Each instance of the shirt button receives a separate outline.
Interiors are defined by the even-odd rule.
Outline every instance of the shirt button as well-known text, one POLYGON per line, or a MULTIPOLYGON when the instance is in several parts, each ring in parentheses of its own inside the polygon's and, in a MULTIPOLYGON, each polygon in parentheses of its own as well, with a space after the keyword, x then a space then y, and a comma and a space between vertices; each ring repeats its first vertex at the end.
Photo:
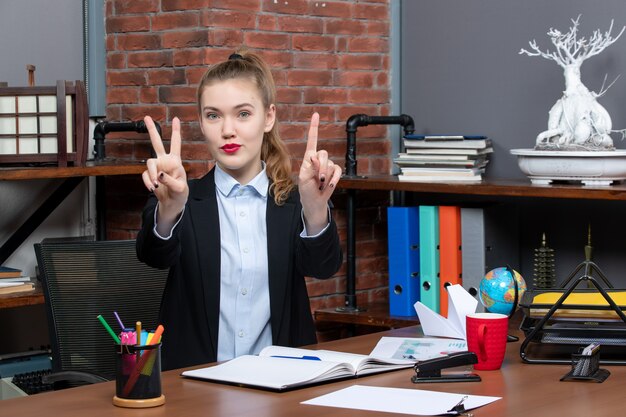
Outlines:
POLYGON ((241 290, 241 294, 245 296, 247 294, 247 290, 248 289, 244 288, 241 290))
POLYGON ((244 333, 241 329, 238 333, 239 338, 240 337, 244 337, 244 333))
POLYGON ((238 191, 238 195, 242 195, 244 192, 244 191, 241 187, 238 191))
POLYGON ((248 248, 244 248, 243 251, 244 253, 248 253, 249 251, 249 249, 248 248))
POLYGON ((246 215, 246 213, 242 211, 241 213, 240 211, 240 216, 243 217, 247 216, 246 215))

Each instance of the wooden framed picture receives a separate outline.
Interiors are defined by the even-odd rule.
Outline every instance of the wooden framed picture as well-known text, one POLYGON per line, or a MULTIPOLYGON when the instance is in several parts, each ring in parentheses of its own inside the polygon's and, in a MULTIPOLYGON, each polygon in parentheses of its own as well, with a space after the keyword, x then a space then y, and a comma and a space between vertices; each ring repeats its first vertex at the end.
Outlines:
POLYGON ((54 86, 0 87, 0 165, 55 165, 60 167, 73 166, 85 166, 88 142, 88 106, 84 84, 80 81, 72 82, 61 80, 54 86))

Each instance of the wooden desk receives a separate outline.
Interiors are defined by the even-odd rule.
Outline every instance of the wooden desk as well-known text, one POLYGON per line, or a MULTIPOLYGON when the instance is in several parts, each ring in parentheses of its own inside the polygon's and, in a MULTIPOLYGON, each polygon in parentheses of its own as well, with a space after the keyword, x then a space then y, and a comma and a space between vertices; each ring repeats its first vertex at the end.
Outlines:
MULTIPOLYGON (((111 404, 116 386, 110 382, 66 390, 1 401, 0 408, 5 416, 38 417, 44 414, 69 417, 130 416, 193 416, 308 417, 324 415, 328 417, 375 417, 383 414, 373 412, 304 405, 300 402, 356 384, 496 396, 503 397, 494 403, 472 411, 476 417, 518 417, 559 415, 568 416, 620 416, 623 411, 623 382, 626 377, 626 367, 602 366, 612 373, 604 383, 582 382, 558 382, 571 367, 567 365, 535 365, 523 364, 519 356, 520 342, 508 344, 506 360, 500 371, 475 371, 482 376, 482 382, 470 383, 439 383, 414 385, 409 378, 415 373, 409 369, 320 385, 282 393, 277 393, 186 379, 179 376, 181 370, 163 372, 163 392, 166 397, 165 406, 142 410, 117 408, 111 404)), ((399 329, 320 344, 315 347, 359 353, 369 353, 382 335, 413 337, 420 331, 415 327, 399 329)))

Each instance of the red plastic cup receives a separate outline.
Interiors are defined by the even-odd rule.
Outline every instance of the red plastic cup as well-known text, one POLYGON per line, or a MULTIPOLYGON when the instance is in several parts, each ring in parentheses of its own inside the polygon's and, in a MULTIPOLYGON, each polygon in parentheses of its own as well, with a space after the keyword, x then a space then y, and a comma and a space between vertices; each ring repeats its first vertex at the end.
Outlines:
POLYGON ((466 331, 468 351, 474 352, 477 356, 479 362, 474 365, 474 369, 479 370, 495 370, 500 369, 505 355, 507 341, 508 327, 508 316, 496 313, 474 313, 466 316, 466 331))

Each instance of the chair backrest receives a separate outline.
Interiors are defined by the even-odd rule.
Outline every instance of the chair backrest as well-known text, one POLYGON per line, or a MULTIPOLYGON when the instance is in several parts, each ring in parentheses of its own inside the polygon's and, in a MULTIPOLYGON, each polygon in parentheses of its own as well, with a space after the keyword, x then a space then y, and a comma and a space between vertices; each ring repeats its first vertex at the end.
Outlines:
POLYGON ((118 335, 121 329, 113 313, 117 312, 126 327, 134 329, 136 321, 141 321, 143 329, 154 330, 157 325, 161 299, 168 271, 151 268, 136 259, 135 240, 111 241, 48 241, 34 244, 44 293, 52 351, 52 372, 75 370, 97 373, 113 380, 115 369, 115 342, 96 317, 101 314, 118 335))

